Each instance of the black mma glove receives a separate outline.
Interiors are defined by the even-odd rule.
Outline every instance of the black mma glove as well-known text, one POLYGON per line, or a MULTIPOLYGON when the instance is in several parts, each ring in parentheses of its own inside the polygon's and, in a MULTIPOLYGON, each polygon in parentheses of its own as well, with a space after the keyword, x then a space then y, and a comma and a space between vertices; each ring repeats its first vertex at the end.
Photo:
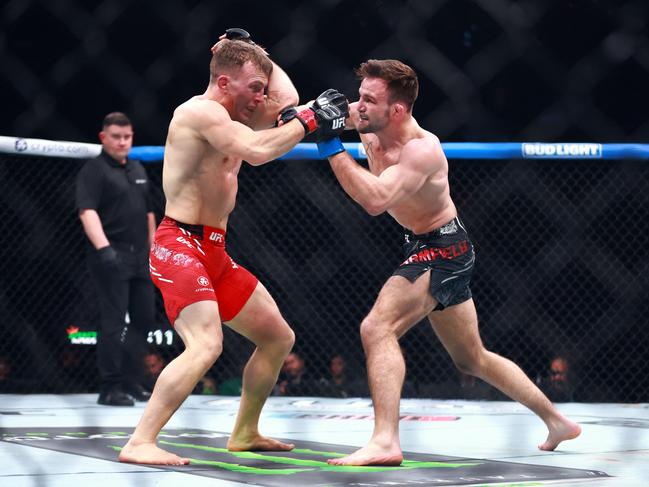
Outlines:
POLYGON ((281 122, 286 123, 296 117, 302 123, 306 135, 316 132, 318 140, 333 139, 345 129, 345 120, 349 114, 348 102, 344 95, 333 89, 328 89, 317 97, 311 108, 304 109, 299 112, 293 107, 285 108, 280 114, 279 118, 281 122))
POLYGON ((255 44, 252 40, 250 34, 246 30, 239 28, 228 28, 225 32, 226 39, 233 40, 240 40, 254 45, 255 44))
POLYGON ((261 49, 267 56, 269 55, 266 48, 256 43, 251 39, 251 35, 246 30, 239 28, 230 28, 225 31, 225 38, 229 40, 237 40, 245 42, 257 47, 261 49))
POLYGON ((279 126, 280 121, 283 125, 284 124, 295 118, 297 114, 297 110, 294 106, 290 106, 285 108, 281 111, 275 124, 275 127, 279 126))
POLYGON ((103 247, 97 250, 97 254, 98 258, 100 264, 104 269, 117 272, 119 270, 118 263, 118 258, 117 253, 113 247, 109 245, 110 246, 103 247))
MULTIPOLYGON (((344 151, 345 149, 342 143, 338 137, 338 135, 344 131, 345 124, 343 120, 342 127, 336 128, 334 133, 320 129, 316 132, 317 145, 319 156, 322 158, 327 158, 344 151)), ((340 93, 334 90, 328 90, 317 99, 319 99, 326 94, 330 97, 329 103, 337 107, 345 113, 345 118, 349 117, 349 112, 348 103, 346 97, 340 93)))

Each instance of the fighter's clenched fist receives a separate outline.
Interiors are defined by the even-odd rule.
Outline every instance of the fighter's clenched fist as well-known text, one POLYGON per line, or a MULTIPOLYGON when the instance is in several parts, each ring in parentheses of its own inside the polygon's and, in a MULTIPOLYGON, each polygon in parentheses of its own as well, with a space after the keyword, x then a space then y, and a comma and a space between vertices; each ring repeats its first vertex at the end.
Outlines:
POLYGON ((305 136, 316 131, 317 139, 327 139, 335 137, 343 131, 345 127, 345 121, 349 114, 349 109, 346 97, 341 93, 334 89, 328 89, 318 96, 311 107, 303 109, 299 111, 295 108, 291 107, 284 109, 280 115, 280 120, 283 124, 295 118, 301 122, 305 130, 305 136))

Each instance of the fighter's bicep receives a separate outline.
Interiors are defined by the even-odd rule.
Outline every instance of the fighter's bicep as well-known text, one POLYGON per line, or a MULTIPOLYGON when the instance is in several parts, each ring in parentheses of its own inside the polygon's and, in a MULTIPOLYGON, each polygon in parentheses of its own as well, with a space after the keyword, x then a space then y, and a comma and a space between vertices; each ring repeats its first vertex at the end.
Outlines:
POLYGON ((252 140, 254 136, 254 131, 248 127, 238 122, 229 119, 225 120, 221 120, 211 125, 204 127, 202 134, 212 147, 221 153, 240 158, 245 158, 248 149, 252 144, 252 140))
POLYGON ((421 171, 414 167, 406 165, 394 165, 383 171, 379 177, 379 182, 386 196, 391 202, 395 202, 416 192, 422 187, 426 179, 426 175, 421 171))
POLYGON ((431 148, 421 144, 412 144, 408 143, 402 150, 398 163, 387 168, 383 171, 379 177, 379 181, 388 197, 390 202, 395 203, 406 197, 416 193, 424 184, 428 177, 436 171, 437 159, 431 152, 431 148))

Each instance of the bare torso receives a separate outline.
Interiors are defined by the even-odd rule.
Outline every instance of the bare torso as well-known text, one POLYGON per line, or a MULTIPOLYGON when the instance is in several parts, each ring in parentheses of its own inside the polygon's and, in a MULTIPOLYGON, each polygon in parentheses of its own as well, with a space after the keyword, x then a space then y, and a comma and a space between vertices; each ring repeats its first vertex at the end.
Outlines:
POLYGON ((194 117, 193 113, 195 109, 217 109, 217 102, 194 97, 177 108, 170 124, 165 149, 163 176, 163 187, 166 198, 165 215, 180 221, 192 224, 201 224, 226 229, 228 217, 234 207, 238 186, 238 174, 243 160, 219 152, 202 136, 194 125, 194 117))
MULTIPOLYGON (((427 178, 422 186, 414 193, 404 198, 397 204, 386 211, 400 224, 418 234, 425 233, 443 225, 452 219, 457 215, 456 207, 451 199, 448 178, 448 163, 441 149, 439 140, 431 133, 416 126, 412 139, 423 145, 423 149, 430 152, 430 164, 426 175, 421 176, 427 178)), ((382 147, 379 138, 373 134, 361 134, 361 139, 368 155, 369 170, 376 176, 380 176, 383 171, 389 167, 399 163, 402 150, 404 146, 400 144, 393 144, 387 147, 382 147)))

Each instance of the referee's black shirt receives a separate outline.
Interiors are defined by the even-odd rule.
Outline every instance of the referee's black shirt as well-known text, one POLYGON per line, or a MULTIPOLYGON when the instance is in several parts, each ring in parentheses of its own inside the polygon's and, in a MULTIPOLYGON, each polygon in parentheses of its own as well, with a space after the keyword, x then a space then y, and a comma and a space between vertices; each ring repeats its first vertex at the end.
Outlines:
POLYGON ((132 246, 134 251, 143 251, 148 249, 148 233, 147 212, 153 211, 150 195, 149 182, 145 169, 138 161, 127 159, 126 163, 122 165, 103 151, 99 156, 86 162, 77 175, 76 186, 76 206, 77 210, 90 209, 96 210, 100 218, 105 234, 112 245, 117 244, 132 246))

